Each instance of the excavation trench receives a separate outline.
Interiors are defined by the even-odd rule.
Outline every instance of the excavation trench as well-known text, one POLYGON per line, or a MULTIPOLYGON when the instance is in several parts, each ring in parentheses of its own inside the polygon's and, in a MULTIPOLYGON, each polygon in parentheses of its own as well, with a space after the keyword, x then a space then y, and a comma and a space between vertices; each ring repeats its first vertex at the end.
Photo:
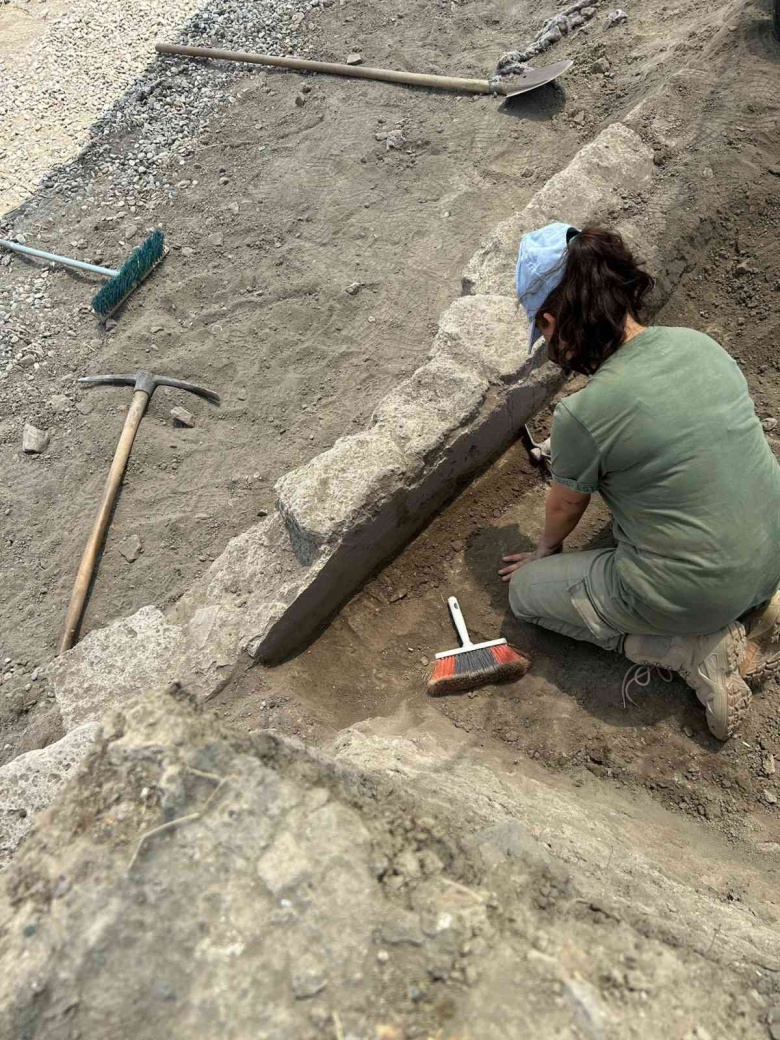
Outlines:
MULTIPOLYGON (((778 848, 774 753, 780 753, 780 728, 776 708, 779 689, 771 682, 758 692, 741 738, 723 746, 710 737, 700 705, 681 679, 668 684, 655 680, 625 709, 620 694, 626 659, 519 622, 511 615, 497 571, 501 554, 531 548, 542 527, 546 482, 518 440, 436 517, 425 530, 346 604, 314 642, 281 666, 251 669, 209 701, 213 710, 245 727, 278 728, 312 741, 325 741, 337 730, 379 715, 402 727, 419 724, 432 709, 471 735, 475 747, 522 765, 624 788, 645 788, 664 805, 699 818, 732 841, 744 839, 761 855, 778 848), (451 697, 429 698, 425 684, 436 651, 456 645, 445 600, 456 593, 475 638, 504 637, 534 657, 532 671, 518 682, 451 697)), ((780 413, 775 360, 780 322, 771 307, 779 264, 771 254, 772 226, 778 215, 778 201, 766 189, 747 198, 731 193, 713 208, 716 234, 691 257, 691 268, 656 319, 657 323, 698 325, 721 340, 742 365, 762 420, 780 413), (743 260, 738 243, 760 211, 764 220, 752 239, 751 256, 761 263, 746 284, 731 273, 743 260), (740 324, 748 295, 757 320, 755 334, 746 336, 740 324)), ((611 545, 611 524, 607 508, 596 498, 571 541, 571 550, 611 545)), ((553 403, 533 420, 537 435, 549 430, 553 403)), ((780 446, 769 430, 772 447, 780 446)))

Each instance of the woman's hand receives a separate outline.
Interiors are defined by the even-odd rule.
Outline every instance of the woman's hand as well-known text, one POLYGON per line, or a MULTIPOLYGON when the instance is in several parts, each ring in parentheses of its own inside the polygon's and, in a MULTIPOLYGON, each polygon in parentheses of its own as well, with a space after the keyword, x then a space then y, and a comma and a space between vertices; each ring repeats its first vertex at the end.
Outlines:
POLYGON ((504 582, 509 582, 513 573, 527 564, 536 560, 562 552, 562 544, 549 547, 541 543, 533 552, 508 555, 503 557, 503 562, 510 565, 502 568, 498 572, 504 582))

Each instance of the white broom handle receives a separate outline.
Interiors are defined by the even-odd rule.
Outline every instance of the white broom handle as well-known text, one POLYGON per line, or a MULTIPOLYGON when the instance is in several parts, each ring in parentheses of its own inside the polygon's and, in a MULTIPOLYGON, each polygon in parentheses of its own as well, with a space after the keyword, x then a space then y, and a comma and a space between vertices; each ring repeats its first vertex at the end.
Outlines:
POLYGON ((22 254, 28 255, 74 268, 99 274, 110 278, 116 276, 119 271, 95 265, 32 248, 9 240, 0 239, 0 245, 22 254))
POLYGON ((463 648, 473 646, 457 598, 453 596, 448 598, 448 604, 453 621, 459 638, 463 648))

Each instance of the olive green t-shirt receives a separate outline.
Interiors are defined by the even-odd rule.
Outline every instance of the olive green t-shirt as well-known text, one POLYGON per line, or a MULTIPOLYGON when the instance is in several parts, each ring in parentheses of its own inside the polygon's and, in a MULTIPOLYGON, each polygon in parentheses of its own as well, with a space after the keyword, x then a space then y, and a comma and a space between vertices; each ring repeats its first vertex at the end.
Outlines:
POLYGON ((617 550, 608 556, 592 592, 608 618, 611 597, 654 627, 678 632, 713 632, 770 597, 780 584, 780 468, 765 439, 743 375, 729 354, 707 335, 688 329, 654 326, 626 343, 596 371, 586 386, 556 406, 552 434, 552 468, 555 481, 581 493, 599 492, 612 512, 617 550))

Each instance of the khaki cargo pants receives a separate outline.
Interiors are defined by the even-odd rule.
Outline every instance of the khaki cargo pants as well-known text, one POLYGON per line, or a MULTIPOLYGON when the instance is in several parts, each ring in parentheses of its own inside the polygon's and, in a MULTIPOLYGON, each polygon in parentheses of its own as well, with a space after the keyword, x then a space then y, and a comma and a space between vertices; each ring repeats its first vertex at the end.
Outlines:
POLYGON ((509 602, 513 613, 520 619, 568 636, 574 639, 591 642, 607 650, 622 652, 625 636, 633 634, 673 634, 650 625, 619 600, 610 595, 604 573, 614 548, 590 551, 563 553, 532 562, 514 573, 509 584, 509 602))

